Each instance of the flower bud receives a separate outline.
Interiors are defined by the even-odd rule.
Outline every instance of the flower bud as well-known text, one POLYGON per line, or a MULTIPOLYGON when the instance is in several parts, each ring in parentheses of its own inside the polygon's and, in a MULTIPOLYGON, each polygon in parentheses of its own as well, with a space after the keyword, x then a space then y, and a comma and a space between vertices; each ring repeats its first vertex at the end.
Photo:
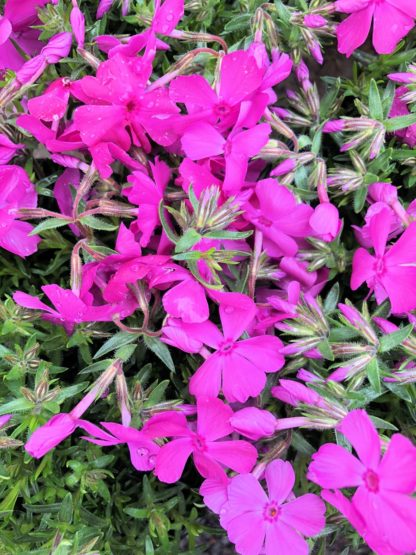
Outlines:
POLYGON ((274 432, 276 428, 277 420, 271 413, 266 410, 262 410, 255 407, 247 407, 235 412, 233 416, 230 419, 230 423, 234 430, 240 434, 253 440, 257 440, 263 437, 271 436, 274 432))

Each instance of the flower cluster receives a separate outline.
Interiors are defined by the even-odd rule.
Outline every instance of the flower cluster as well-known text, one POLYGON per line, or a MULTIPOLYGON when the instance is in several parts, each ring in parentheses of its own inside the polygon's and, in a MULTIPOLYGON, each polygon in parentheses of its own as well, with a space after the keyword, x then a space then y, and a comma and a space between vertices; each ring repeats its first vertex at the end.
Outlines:
MULTIPOLYGON (((390 55, 414 26, 416 8, 412 0, 346 0, 260 4, 250 21, 252 33, 230 48, 221 36, 181 29, 185 11, 196 9, 180 0, 158 0, 143 9, 121 2, 122 21, 144 27, 138 34, 102 34, 114 2, 101 0, 93 10, 77 1, 7 0, 0 24, 0 64, 4 73, 0 105, 6 121, 0 137, 0 248, 19 260, 57 247, 61 255, 32 285, 18 279, 8 290, 13 300, 1 312, 22 323, 18 333, 30 336, 25 326, 33 325, 39 342, 56 335, 65 350, 77 346, 90 371, 100 373, 86 394, 65 413, 58 405, 87 387, 77 381, 68 395, 49 387, 49 370, 60 376, 62 359, 45 371, 37 357, 39 346, 29 343, 17 361, 38 368, 34 392, 23 386, 24 404, 5 403, 0 427, 8 426, 14 410, 29 410, 33 419, 17 429, 31 432, 23 448, 34 459, 42 458, 73 435, 78 450, 126 444, 132 467, 168 485, 186 480, 193 468, 203 479, 199 492, 241 555, 304 554, 332 530, 336 509, 377 554, 404 554, 416 551, 416 449, 407 437, 409 430, 381 437, 376 428, 397 431, 401 418, 381 418, 380 406, 390 394, 396 403, 414 401, 416 342, 416 203, 389 179, 396 161, 414 161, 404 148, 393 158, 393 145, 415 146, 414 67, 389 75, 390 83, 383 92, 371 78, 362 101, 338 114, 357 82, 322 95, 315 80, 311 58, 322 65, 326 41, 336 37, 342 60, 365 42, 372 24, 375 53, 390 55), (146 372, 133 376, 149 351, 170 370, 168 380, 145 390, 146 372), (96 417, 101 404, 114 401, 116 408, 106 420, 96 417), (90 345, 106 337, 94 358, 113 352, 113 358, 93 362, 90 345), (321 443, 326 430, 335 431, 337 443, 321 443), (181 42, 197 41, 200 47, 185 50, 181 42), (37 169, 39 162, 48 169, 51 179, 37 169), (180 44, 181 57, 171 56, 176 44, 180 44)), ((20 447, 20 441, 1 435, 0 447, 20 447)), ((15 393, 22 375, 15 371, 9 378, 15 393)), ((7 346, 4 360, 18 364, 7 346)))

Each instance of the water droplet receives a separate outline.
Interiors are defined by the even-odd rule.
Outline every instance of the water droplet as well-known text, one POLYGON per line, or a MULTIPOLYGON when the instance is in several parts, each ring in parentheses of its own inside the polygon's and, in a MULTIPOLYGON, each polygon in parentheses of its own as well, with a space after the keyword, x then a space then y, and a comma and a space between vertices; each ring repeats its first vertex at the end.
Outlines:
POLYGON ((149 451, 147 448, 138 448, 136 452, 137 452, 137 455, 141 456, 139 457, 144 457, 148 455, 149 451))

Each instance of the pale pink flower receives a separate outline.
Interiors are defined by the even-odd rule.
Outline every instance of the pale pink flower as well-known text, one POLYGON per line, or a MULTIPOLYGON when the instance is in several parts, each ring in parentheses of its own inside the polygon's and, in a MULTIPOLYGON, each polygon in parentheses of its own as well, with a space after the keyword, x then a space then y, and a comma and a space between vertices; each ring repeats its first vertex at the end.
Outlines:
POLYGON ((416 500, 410 496, 416 489, 416 449, 408 439, 400 434, 394 434, 390 441, 385 456, 381 457, 381 442, 375 427, 364 410, 358 409, 349 413, 339 425, 339 429, 352 445, 358 455, 358 459, 342 446, 333 444, 324 444, 313 457, 312 462, 309 467, 308 478, 324 488, 335 489, 357 487, 352 499, 352 504, 364 521, 371 535, 400 553, 410 553, 416 550, 416 500))
POLYGON ((295 482, 295 474, 290 463, 277 459, 268 464, 265 473, 268 495, 264 490, 258 480, 251 474, 242 474, 231 479, 228 489, 228 501, 221 507, 221 524, 226 530, 230 541, 235 544, 237 553, 244 555, 275 555, 277 551, 286 554, 307 555, 309 552, 308 545, 303 536, 314 536, 322 530, 325 524, 325 505, 319 497, 313 494, 308 494, 295 498, 292 492, 295 482))
POLYGON ((194 463, 200 474, 205 477, 216 477, 223 474, 223 466, 238 472, 249 472, 255 464, 257 457, 257 451, 250 443, 240 440, 222 440, 231 434, 233 430, 229 421, 233 413, 232 409, 219 399, 204 397, 197 400, 197 419, 196 426, 189 425, 183 413, 171 411, 157 414, 147 421, 143 430, 149 437, 174 437, 171 441, 163 446, 157 454, 155 474, 162 482, 173 483, 179 480, 183 472, 187 460, 192 453, 194 463))

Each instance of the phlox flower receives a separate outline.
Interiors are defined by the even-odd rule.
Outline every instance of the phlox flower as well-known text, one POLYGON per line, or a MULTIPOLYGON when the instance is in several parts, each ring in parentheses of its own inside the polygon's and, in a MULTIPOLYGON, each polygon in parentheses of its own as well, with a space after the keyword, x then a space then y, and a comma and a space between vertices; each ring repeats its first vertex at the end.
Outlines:
POLYGON ((25 144, 16 144, 11 141, 5 134, 0 133, 0 165, 7 164, 15 155, 17 151, 24 148, 25 144))
POLYGON ((10 165, 2 165, 0 171, 0 247, 5 249, 21 257, 25 257, 36 252, 40 239, 39 237, 29 235, 33 228, 28 222, 19 221, 18 211, 22 208, 35 208, 37 205, 37 194, 34 185, 30 182, 29 178, 24 169, 18 166, 10 165))
MULTIPOLYGON (((411 114, 411 113, 407 104, 403 98, 408 92, 408 90, 404 85, 396 89, 393 102, 390 110, 389 117, 391 118, 401 116, 405 116, 411 114)), ((413 149, 416 145, 416 124, 412 124, 412 125, 396 131, 393 133, 403 142, 413 149)))
POLYGON ((199 324, 188 325, 187 332, 187 341, 201 342, 217 351, 208 355, 205 361, 191 378, 189 385, 190 392, 197 397, 204 396, 215 397, 222 391, 228 402, 245 402, 248 398, 257 396, 264 388, 266 381, 266 372, 275 372, 281 369, 284 363, 284 357, 279 353, 284 344, 276 337, 268 335, 259 336, 239 341, 240 337, 253 320, 256 314, 256 308, 254 302, 247 296, 237 293, 233 293, 228 296, 226 301, 221 302, 219 310, 223 333, 210 321, 199 324))
POLYGON ((416 449, 408 439, 400 434, 394 434, 389 443, 385 456, 381 457, 381 442, 375 427, 364 410, 358 409, 349 413, 338 427, 355 449, 358 458, 341 446, 333 444, 324 444, 314 455, 308 471, 308 478, 324 488, 335 489, 357 487, 352 499, 352 504, 363 520, 371 536, 399 553, 410 553, 416 550, 416 500, 410 496, 416 489, 416 449))
POLYGON ((197 423, 193 426, 188 423, 183 413, 172 411, 157 414, 145 423, 143 431, 149 438, 174 437, 171 441, 163 446, 157 454, 155 470, 155 474, 162 482, 171 483, 178 481, 182 474, 187 460, 192 453, 194 463, 200 474, 205 477, 214 477, 223 474, 223 466, 238 472, 249 472, 253 467, 257 458, 257 452, 253 445, 243 440, 222 440, 227 436, 231 434, 233 430, 229 420, 234 413, 229 406, 217 398, 204 397, 197 400, 197 423))
POLYGON ((128 199, 130 203, 137 204, 139 207, 137 226, 141 232, 140 245, 145 248, 149 243, 155 230, 160 224, 158 213, 159 205, 171 176, 171 171, 167 164, 156 158, 154 163, 149 162, 153 179, 143 172, 137 171, 132 174, 128 177, 128 182, 133 185, 122 190, 124 194, 128 199))
POLYGON ((84 436, 82 438, 92 443, 103 446, 111 446, 126 443, 129 450, 132 465, 139 471, 144 471, 153 470, 160 447, 146 435, 143 431, 117 423, 109 422, 100 422, 107 432, 88 422, 84 422, 82 428, 89 433, 92 437, 84 436))
POLYGON ((337 0, 334 5, 339 12, 352 14, 337 27, 338 51, 350 56, 352 52, 364 43, 370 31, 371 22, 373 24, 373 33, 372 42, 377 54, 388 54, 392 53, 401 39, 408 34, 413 27, 416 16, 416 5, 413 0, 337 0))
POLYGON ((308 545, 303 536, 314 536, 323 529, 325 522, 325 505, 319 497, 313 494, 307 494, 295 498, 292 492, 295 482, 295 474, 290 463, 279 459, 268 464, 265 473, 268 493, 266 493, 258 480, 251 474, 241 474, 231 479, 227 489, 228 501, 222 505, 220 512, 222 525, 225 529, 231 542, 235 544, 237 553, 244 555, 273 555, 277 553, 299 555, 305 555, 309 553, 308 545))
POLYGON ((416 278, 416 223, 411 223, 394 245, 387 250, 386 246, 393 218, 391 210, 383 209, 371 218, 369 232, 375 252, 375 257, 362 248, 358 249, 354 254, 351 281, 351 287, 354 291, 365 281, 370 289, 374 291, 377 303, 383 302, 386 298, 390 300, 393 313, 403 313, 416 308, 416 290, 414 286, 416 278))

